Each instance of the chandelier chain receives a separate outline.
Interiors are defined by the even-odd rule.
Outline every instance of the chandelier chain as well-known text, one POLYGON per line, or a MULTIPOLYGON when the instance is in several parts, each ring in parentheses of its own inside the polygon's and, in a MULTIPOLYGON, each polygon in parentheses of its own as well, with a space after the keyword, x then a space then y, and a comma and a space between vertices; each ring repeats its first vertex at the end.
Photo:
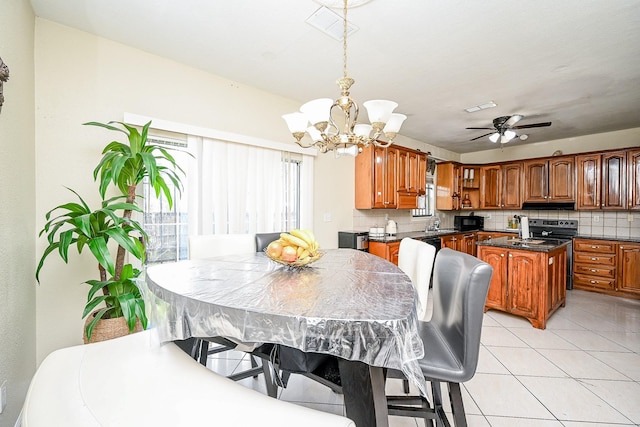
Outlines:
POLYGON ((347 0, 344 0, 343 15, 343 72, 345 79, 348 75, 347 66, 347 29, 348 25, 347 16, 347 0))

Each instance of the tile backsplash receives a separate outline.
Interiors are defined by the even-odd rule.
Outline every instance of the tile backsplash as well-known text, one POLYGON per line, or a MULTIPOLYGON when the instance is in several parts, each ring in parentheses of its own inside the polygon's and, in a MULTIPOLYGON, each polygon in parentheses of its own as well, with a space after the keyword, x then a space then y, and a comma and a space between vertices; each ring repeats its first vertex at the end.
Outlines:
MULTIPOLYGON (((507 229, 509 219, 516 215, 544 219, 573 219, 578 221, 580 235, 588 235, 600 237, 640 238, 640 212, 620 211, 565 211, 561 210, 545 211, 498 211, 494 210, 488 211, 476 210, 473 214, 485 217, 485 229, 495 231, 507 229)), ((409 210, 353 210, 353 222, 354 230, 367 231, 372 227, 385 227, 387 218, 396 221, 398 232, 424 231, 436 218, 430 217, 413 218, 409 210)), ((440 220, 440 229, 453 229, 453 217, 459 213, 448 211, 437 211, 436 215, 440 220)), ((462 215, 470 215, 467 211, 462 215)))

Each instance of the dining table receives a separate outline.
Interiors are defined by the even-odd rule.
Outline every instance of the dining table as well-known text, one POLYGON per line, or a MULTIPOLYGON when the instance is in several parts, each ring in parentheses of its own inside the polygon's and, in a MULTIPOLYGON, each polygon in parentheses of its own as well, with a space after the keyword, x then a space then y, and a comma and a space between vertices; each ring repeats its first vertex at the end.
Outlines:
POLYGON ((424 352, 423 344, 419 336, 415 290, 408 276, 392 263, 366 252, 350 249, 326 249, 321 258, 308 266, 293 268, 273 261, 263 252, 175 262, 147 266, 142 288, 151 324, 163 342, 205 337, 224 337, 251 349, 267 343, 276 344, 300 350, 306 354, 319 353, 334 356, 338 362, 346 415, 359 426, 389 426, 385 391, 385 376, 388 369, 398 370, 426 396, 426 384, 418 363, 424 352))

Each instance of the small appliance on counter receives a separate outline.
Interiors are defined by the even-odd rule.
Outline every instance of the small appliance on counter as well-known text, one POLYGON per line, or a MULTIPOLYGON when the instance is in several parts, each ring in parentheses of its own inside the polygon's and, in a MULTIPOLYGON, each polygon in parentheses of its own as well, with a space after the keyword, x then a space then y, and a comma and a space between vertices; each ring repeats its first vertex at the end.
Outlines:
POLYGON ((458 231, 464 231, 483 230, 484 226, 484 217, 480 216, 475 216, 472 211, 469 216, 454 216, 454 229, 458 231))
POLYGON ((385 228, 385 233, 388 235, 395 235, 397 232, 397 225, 395 221, 390 219, 390 221, 389 219, 385 228))
POLYGON ((349 248, 363 251, 368 252, 368 242, 369 232, 365 231, 340 231, 338 234, 339 239, 338 246, 340 248, 349 248))

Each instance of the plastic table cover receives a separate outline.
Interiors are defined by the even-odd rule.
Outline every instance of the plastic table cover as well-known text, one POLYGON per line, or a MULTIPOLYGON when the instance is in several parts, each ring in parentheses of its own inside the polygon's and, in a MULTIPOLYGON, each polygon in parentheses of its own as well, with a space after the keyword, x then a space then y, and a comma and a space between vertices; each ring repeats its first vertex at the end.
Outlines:
POLYGON ((417 328, 416 295, 410 279, 396 266, 377 256, 350 249, 325 250, 322 259, 304 268, 292 269, 273 262, 263 253, 219 257, 151 266, 147 268, 144 294, 152 325, 156 328, 162 341, 200 337, 222 336, 244 344, 276 343, 310 352, 325 353, 374 366, 401 370, 426 397, 426 385, 418 363, 424 352, 417 328))

